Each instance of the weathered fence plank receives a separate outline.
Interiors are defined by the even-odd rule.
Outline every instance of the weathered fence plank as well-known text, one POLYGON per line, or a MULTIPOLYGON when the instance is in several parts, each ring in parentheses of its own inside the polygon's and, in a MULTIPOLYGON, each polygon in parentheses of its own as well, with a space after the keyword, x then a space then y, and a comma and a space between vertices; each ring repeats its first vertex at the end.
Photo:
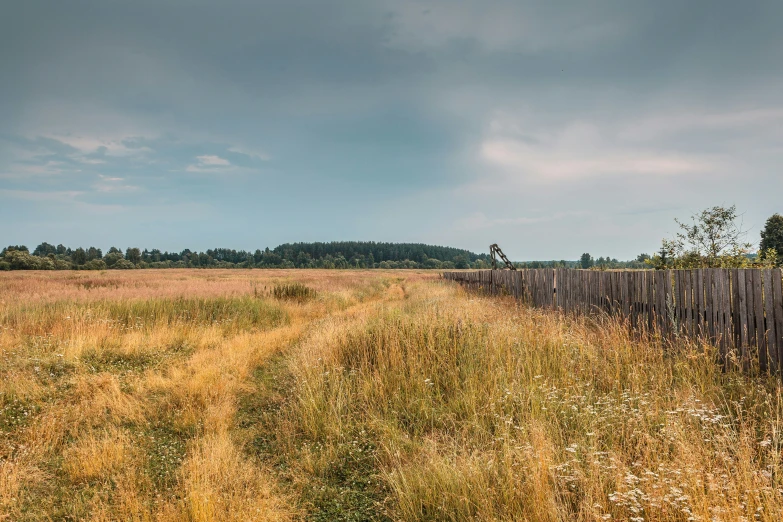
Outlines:
POLYGON ((722 337, 721 342, 721 348, 723 357, 725 362, 729 353, 733 336, 732 332, 733 330, 731 306, 731 286, 730 273, 728 269, 722 269, 718 272, 721 282, 721 333, 722 337))
POLYGON ((753 293, 755 316, 754 320, 755 344, 758 350, 759 365, 761 371, 767 371, 768 367, 768 356, 766 338, 765 315, 763 296, 762 278, 762 274, 761 270, 748 270, 752 274, 753 288, 753 293))
MULTIPOLYGON (((756 336, 755 321, 755 301, 754 292, 755 290, 752 271, 746 270, 742 270, 745 280, 745 290, 747 314, 747 347, 755 345, 756 336)), ((748 349, 747 357, 750 357, 750 350, 748 349)))
POLYGON ((775 342, 777 346, 778 359, 781 372, 783 374, 783 271, 780 269, 776 269, 772 271, 773 304, 774 312, 773 311, 775 326, 775 342))
POLYGON ((774 309, 773 276, 772 270, 763 270, 762 274, 764 293, 764 308, 765 312, 764 321, 764 327, 765 347, 769 363, 770 371, 777 373, 779 370, 779 362, 776 338, 776 327, 774 317, 774 309))

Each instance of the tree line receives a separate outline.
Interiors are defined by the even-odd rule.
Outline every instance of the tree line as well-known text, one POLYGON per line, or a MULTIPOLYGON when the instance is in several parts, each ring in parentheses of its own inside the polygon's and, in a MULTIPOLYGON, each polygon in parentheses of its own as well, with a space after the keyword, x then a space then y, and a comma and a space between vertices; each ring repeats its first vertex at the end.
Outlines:
POLYGON ((105 254, 100 248, 93 247, 72 249, 61 244, 56 246, 46 242, 40 244, 31 252, 25 245, 11 245, 0 251, 0 270, 93 270, 149 268, 327 268, 342 269, 353 268, 468 269, 490 268, 489 255, 477 254, 463 249, 414 243, 354 242, 285 243, 272 249, 250 251, 219 248, 198 252, 187 249, 177 252, 129 247, 124 250, 112 246, 105 254))
MULTIPOLYGON (((25 245, 11 245, 0 251, 0 270, 88 270, 154 268, 318 268, 341 269, 355 268, 370 269, 486 269, 491 267, 490 256, 456 248, 415 243, 398 243, 349 241, 341 242, 286 243, 271 249, 250 251, 219 248, 198 252, 187 249, 177 252, 130 247, 123 251, 113 246, 104 254, 100 248, 93 247, 72 249, 61 244, 40 243, 31 253, 25 245)), ((663 239, 661 246, 654 254, 640 254, 635 260, 623 261, 608 257, 594 258, 586 252, 577 260, 514 262, 517 268, 648 269, 776 267, 783 266, 783 215, 775 214, 766 221, 757 250, 745 239, 747 235, 736 207, 715 206, 692 215, 689 223, 675 220, 679 230, 673 238, 663 239)))

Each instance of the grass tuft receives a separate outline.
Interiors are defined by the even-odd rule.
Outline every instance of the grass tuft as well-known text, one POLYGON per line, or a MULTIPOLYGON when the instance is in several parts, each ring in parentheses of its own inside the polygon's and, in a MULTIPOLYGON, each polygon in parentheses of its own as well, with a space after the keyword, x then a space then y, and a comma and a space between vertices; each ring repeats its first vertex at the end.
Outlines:
POLYGON ((317 291, 299 282, 293 282, 295 283, 276 284, 272 290, 272 295, 277 299, 290 300, 303 302, 317 298, 317 291))

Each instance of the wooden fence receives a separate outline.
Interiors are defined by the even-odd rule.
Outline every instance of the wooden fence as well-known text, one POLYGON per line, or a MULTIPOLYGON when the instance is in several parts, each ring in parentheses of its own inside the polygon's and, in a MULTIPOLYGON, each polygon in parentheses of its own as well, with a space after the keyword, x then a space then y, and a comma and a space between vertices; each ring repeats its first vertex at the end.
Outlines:
POLYGON ((708 342, 719 348, 722 358, 734 350, 746 364, 752 358, 757 358, 761 369, 783 373, 783 276, 781 269, 722 269, 610 271, 599 271, 564 269, 528 269, 519 271, 489 270, 443 273, 444 278, 457 281, 471 288, 497 294, 508 294, 532 306, 555 309, 568 313, 604 313, 627 318, 634 329, 671 338, 684 336, 708 342))

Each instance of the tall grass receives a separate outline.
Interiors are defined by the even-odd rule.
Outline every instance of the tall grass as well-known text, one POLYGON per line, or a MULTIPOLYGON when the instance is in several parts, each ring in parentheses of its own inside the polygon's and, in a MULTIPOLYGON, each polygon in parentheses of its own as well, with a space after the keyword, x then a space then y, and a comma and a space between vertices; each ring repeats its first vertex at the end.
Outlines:
POLYGON ((313 289, 299 282, 293 282, 295 283, 276 284, 271 292, 273 296, 278 299, 284 299, 300 301, 305 301, 313 299, 317 296, 317 292, 313 289))
POLYGON ((389 518, 407 520, 603 520, 780 520, 783 513, 780 455, 783 405, 776 382, 720 373, 712 348, 684 344, 676 355, 666 355, 660 346, 634 341, 622 325, 568 319, 535 310, 516 311, 513 303, 425 290, 413 304, 382 310, 359 321, 332 325, 303 345, 289 367, 297 386, 284 410, 280 443, 301 466, 300 471, 329 484, 331 472, 351 461, 350 447, 369 448, 374 468, 371 474, 379 482, 377 504, 389 518))
POLYGON ((150 271, 142 276, 138 274, 0 274, 0 520, 291 520, 301 511, 265 466, 247 454, 236 436, 237 397, 248 389, 254 370, 295 342, 312 321, 383 296, 380 292, 365 293, 365 288, 388 276, 380 272, 369 277, 343 273, 295 272, 313 291, 325 292, 321 299, 274 299, 255 290, 291 280, 292 271, 220 271, 208 273, 150 271))
POLYGON ((481 297, 417 272, 269 271, 175 271, 111 274, 0 274, 0 519, 19 520, 628 520, 780 520, 783 516, 782 452, 783 403, 776 379, 722 371, 712 347, 686 343, 669 349, 632 338, 623 324, 606 319, 576 319, 517 306, 511 299, 481 297), (317 293, 317 299, 273 295, 257 289, 291 284, 293 278, 317 293))

